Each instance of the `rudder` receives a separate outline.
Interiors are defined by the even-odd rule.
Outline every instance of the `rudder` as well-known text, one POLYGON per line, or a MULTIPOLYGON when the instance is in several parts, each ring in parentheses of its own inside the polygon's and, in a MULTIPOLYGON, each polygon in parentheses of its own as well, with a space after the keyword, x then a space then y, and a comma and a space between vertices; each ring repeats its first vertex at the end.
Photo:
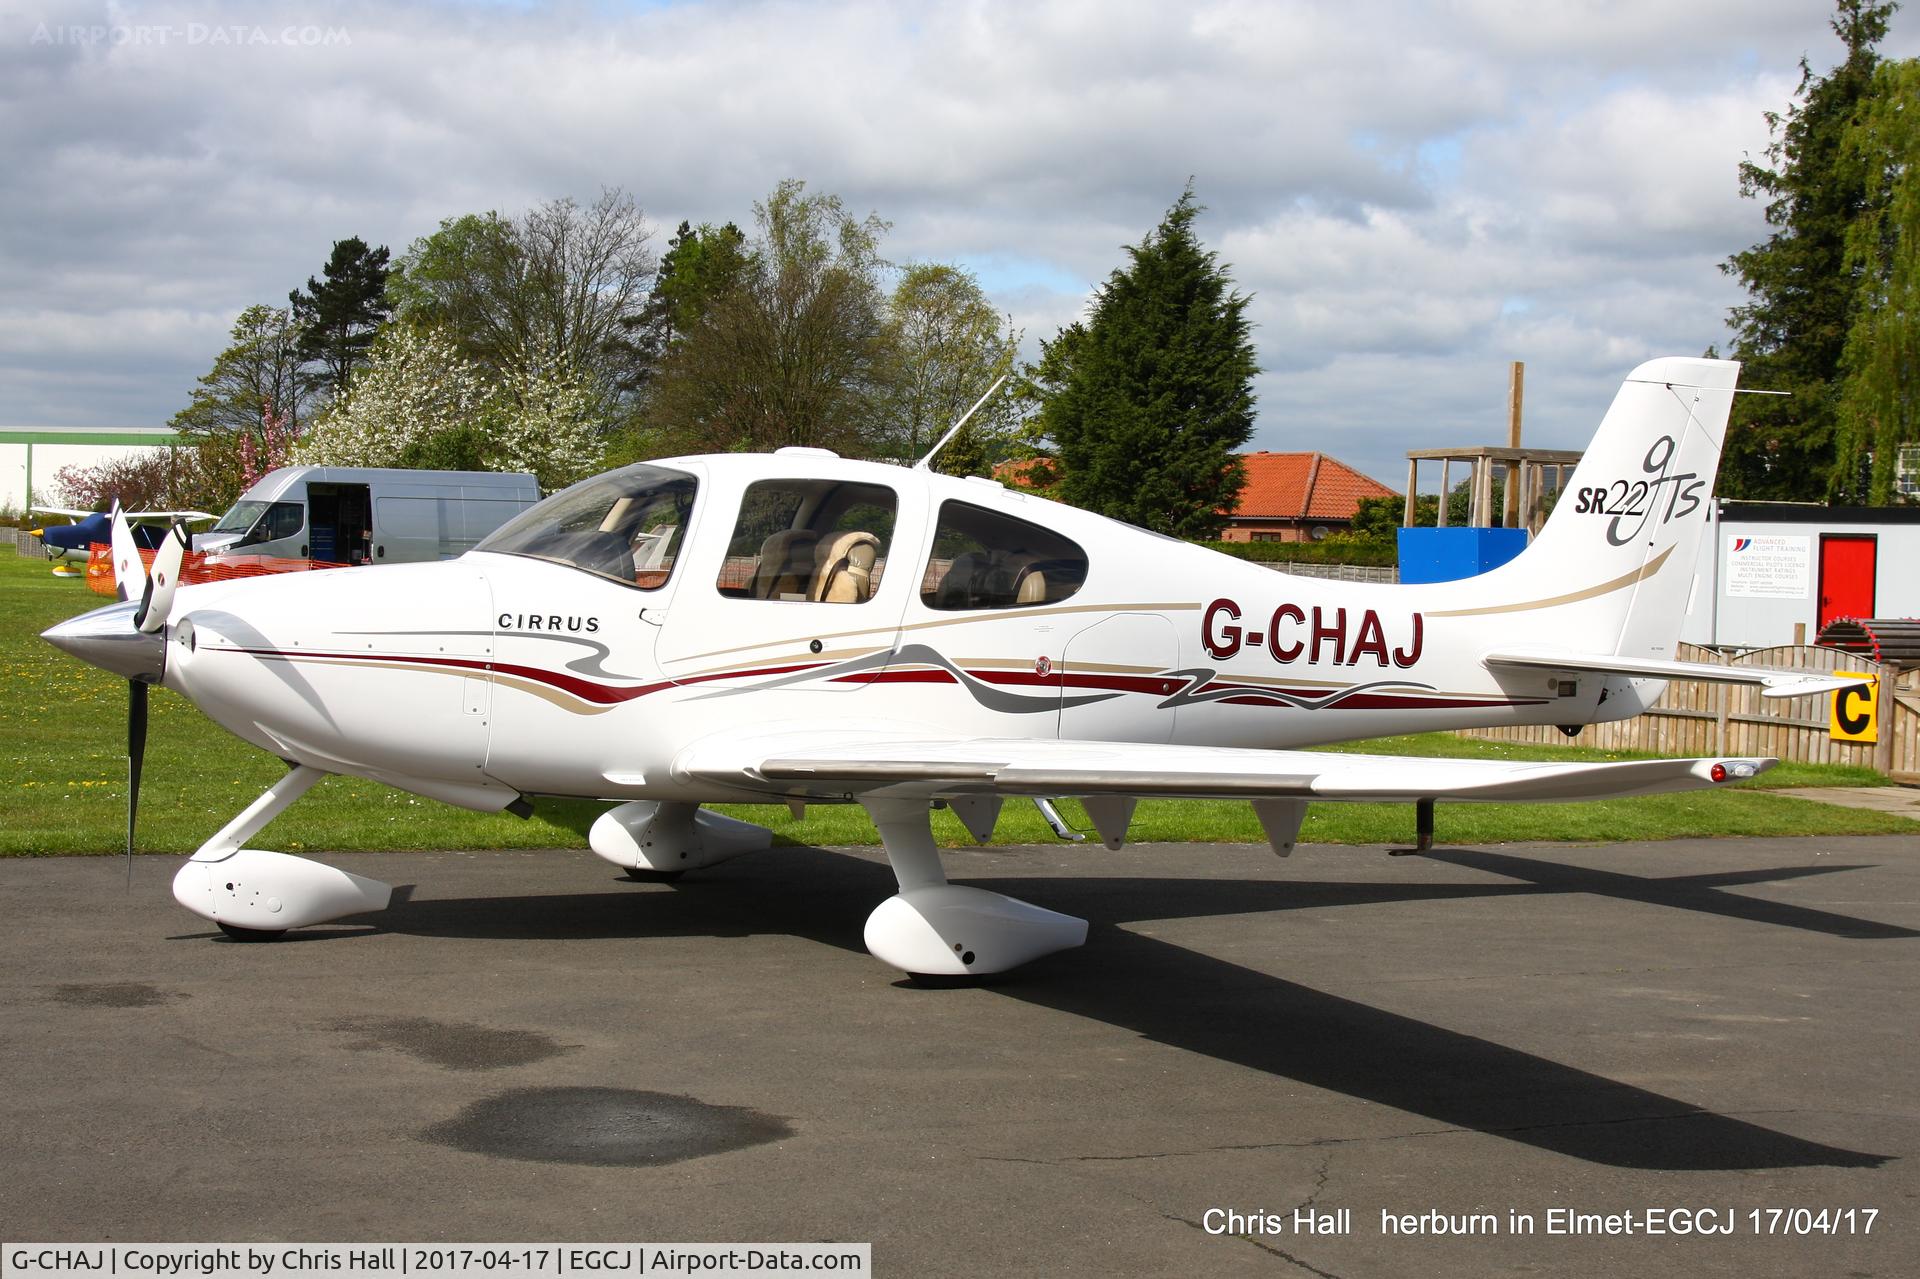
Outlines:
POLYGON ((1671 658, 1687 604, 1699 545, 1711 515, 1711 496, 1739 369, 1735 362, 1669 356, 1642 364, 1627 377, 1539 536, 1521 556, 1477 581, 1506 598, 1546 595, 1513 619, 1522 630, 1579 634, 1582 648, 1626 656, 1671 658))

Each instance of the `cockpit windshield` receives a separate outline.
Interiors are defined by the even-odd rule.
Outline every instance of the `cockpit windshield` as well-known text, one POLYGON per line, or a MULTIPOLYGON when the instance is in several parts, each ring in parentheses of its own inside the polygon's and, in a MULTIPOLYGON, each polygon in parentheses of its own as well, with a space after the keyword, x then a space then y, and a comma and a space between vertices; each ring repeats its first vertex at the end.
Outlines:
POLYGON ((669 580, 695 500, 697 481, 693 476, 644 463, 623 468, 579 483, 531 507, 479 543, 475 550, 525 556, 568 565, 643 590, 659 589, 669 580))

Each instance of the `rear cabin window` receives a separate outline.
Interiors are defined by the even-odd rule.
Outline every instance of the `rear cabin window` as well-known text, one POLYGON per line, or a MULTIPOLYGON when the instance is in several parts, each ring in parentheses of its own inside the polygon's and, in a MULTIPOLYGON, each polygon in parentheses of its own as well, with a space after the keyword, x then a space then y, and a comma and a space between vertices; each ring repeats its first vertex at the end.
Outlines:
POLYGON ((958 501, 946 501, 940 508, 930 559, 922 580, 921 603, 936 610, 1009 609, 1055 603, 1071 597, 1082 587, 1088 570, 1088 559, 1078 544, 1041 526, 991 510, 958 501))
POLYGON ((717 584, 720 594, 736 598, 845 604, 866 603, 879 588, 896 519, 897 499, 892 489, 878 485, 821 480, 778 480, 757 482, 747 489, 717 584))

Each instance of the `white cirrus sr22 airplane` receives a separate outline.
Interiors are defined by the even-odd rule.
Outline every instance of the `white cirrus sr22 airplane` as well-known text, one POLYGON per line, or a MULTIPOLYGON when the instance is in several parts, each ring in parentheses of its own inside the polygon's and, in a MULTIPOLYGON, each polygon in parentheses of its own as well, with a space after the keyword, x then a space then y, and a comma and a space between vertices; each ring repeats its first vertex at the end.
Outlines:
POLYGON ((640 876, 668 876, 768 846, 769 831, 701 808, 709 802, 859 802, 876 822, 900 890, 871 913, 864 936, 874 956, 913 975, 999 972, 1085 940, 1085 921, 946 879, 928 821, 942 802, 984 841, 1007 797, 1079 797, 1106 843, 1118 848, 1139 797, 1231 797, 1250 801, 1278 853, 1290 852, 1310 801, 1408 801, 1427 847, 1434 802, 1588 799, 1716 787, 1768 768, 1770 759, 1688 759, 1611 763, 1513 763, 1306 752, 1296 748, 1408 732, 1506 724, 1582 725, 1641 713, 1673 678, 1756 682, 1778 697, 1819 692, 1846 682, 1805 673, 1697 666, 1672 659, 1736 381, 1736 364, 1670 357, 1643 364, 1626 379, 1572 481, 1572 491, 1523 555, 1475 579, 1428 585, 1361 584, 1293 577, 997 485, 808 450, 667 459, 614 470, 545 499, 458 560, 177 586, 181 539, 172 537, 147 576, 120 521, 114 558, 126 599, 49 629, 49 642, 132 681, 130 833, 148 684, 173 688, 234 734, 288 761, 291 771, 187 860, 173 883, 178 902, 239 938, 261 937, 387 906, 386 884, 244 843, 323 776, 346 773, 472 809, 525 811, 533 795, 616 800, 590 832, 593 851, 640 876))

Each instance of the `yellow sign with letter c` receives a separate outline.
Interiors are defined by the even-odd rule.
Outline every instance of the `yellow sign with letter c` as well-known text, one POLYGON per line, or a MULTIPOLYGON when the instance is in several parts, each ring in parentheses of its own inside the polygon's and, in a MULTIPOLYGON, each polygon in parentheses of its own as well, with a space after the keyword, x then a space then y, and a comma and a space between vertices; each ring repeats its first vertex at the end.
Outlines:
POLYGON ((1858 672, 1836 671, 1833 675, 1843 678, 1857 677, 1861 682, 1836 690, 1833 695, 1830 714, 1830 739, 1871 744, 1877 743, 1878 680, 1876 676, 1858 672))

